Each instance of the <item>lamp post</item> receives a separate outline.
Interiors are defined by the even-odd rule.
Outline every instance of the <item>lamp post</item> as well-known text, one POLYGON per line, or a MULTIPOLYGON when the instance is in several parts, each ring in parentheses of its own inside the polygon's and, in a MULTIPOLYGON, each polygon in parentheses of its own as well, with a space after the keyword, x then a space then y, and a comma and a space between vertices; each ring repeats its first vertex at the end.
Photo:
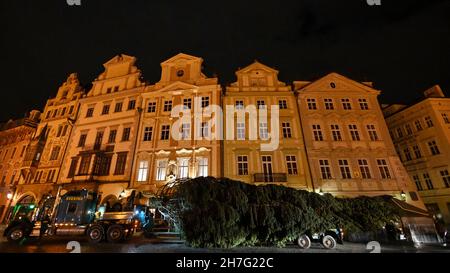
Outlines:
POLYGON ((406 193, 402 190, 400 194, 402 201, 406 201, 406 193))
POLYGON ((13 186, 10 191, 6 194, 7 201, 7 205, 6 205, 4 210, 0 218, 0 223, 4 223, 4 222, 9 211, 14 197, 15 191, 15 187, 13 186))

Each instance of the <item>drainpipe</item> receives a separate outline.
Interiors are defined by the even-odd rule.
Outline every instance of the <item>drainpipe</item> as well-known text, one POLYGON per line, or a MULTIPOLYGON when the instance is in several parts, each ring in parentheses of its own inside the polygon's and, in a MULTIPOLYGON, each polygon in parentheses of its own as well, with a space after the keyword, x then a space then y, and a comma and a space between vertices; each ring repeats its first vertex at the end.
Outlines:
POLYGON ((304 150, 306 158, 306 163, 308 168, 309 174, 309 176, 311 180, 311 184, 313 192, 315 192, 314 182, 311 168, 309 160, 308 152, 307 152, 305 136, 303 128, 302 120, 301 116, 299 103, 298 98, 298 92, 295 91, 295 86, 294 89, 294 95, 296 102, 295 102, 298 118, 299 118, 300 128, 301 133, 303 142, 304 150))
MULTIPOLYGON (((131 164, 130 169, 130 178, 128 182, 128 188, 132 187, 131 186, 131 182, 133 178, 134 174, 133 170, 135 159, 136 161, 136 152, 137 146, 139 139, 140 134, 141 136, 140 129, 140 123, 143 111, 143 108, 141 107, 137 107, 138 114, 139 114, 138 118, 138 122, 135 139, 134 148, 133 148, 131 164)), ((141 101, 141 105, 142 107, 142 103, 141 101)))

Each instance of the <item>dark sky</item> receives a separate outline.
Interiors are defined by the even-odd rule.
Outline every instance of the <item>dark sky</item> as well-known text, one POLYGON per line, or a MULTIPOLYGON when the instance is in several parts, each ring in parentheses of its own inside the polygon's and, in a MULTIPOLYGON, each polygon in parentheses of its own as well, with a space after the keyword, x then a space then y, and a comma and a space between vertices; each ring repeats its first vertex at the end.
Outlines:
POLYGON ((82 6, 69 8, 65 0, 1 0, 0 13, 1 84, 0 97, 0 121, 23 116, 25 112, 33 108, 42 109, 47 98, 54 96, 57 88, 71 72, 77 72, 82 82, 88 85, 102 70, 102 64, 120 52, 138 57, 138 65, 147 81, 154 83, 160 79, 160 62, 179 52, 203 57, 205 73, 210 76, 216 73, 223 85, 235 80, 234 72, 239 67, 243 67, 256 59, 280 71, 280 79, 289 83, 295 80, 313 80, 333 70, 360 81, 373 81, 376 88, 384 91, 380 101, 387 103, 402 101, 408 103, 420 97, 423 90, 437 83, 450 95, 450 0, 381 0, 382 6, 369 6, 364 0, 327 1, 323 0, 247 1, 216 0, 204 1, 148 0, 81 0, 82 6))

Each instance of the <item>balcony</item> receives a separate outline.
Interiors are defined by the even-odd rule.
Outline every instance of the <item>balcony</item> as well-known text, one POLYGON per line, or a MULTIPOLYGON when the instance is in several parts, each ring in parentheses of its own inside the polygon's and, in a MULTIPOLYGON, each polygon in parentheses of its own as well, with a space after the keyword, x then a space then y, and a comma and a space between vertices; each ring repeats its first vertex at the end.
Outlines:
POLYGON ((260 173, 256 173, 252 176, 254 176, 254 182, 270 183, 277 182, 287 182, 287 174, 285 173, 274 173, 270 174, 260 173))

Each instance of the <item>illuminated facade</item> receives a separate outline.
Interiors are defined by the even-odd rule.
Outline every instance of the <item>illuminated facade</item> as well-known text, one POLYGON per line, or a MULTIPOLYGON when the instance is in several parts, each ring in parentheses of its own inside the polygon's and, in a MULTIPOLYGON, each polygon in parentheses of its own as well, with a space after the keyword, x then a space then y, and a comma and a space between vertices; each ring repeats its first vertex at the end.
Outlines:
POLYGON ((84 93, 76 74, 73 72, 59 88, 55 97, 48 100, 46 104, 35 134, 28 147, 21 167, 24 179, 19 184, 17 188, 17 195, 13 204, 20 203, 24 200, 33 200, 37 202, 45 194, 54 193, 54 185, 58 180, 60 170, 71 134, 73 125, 77 115, 79 100, 84 93))
POLYGON ((224 176, 230 178, 258 185, 272 183, 284 185, 300 189, 309 189, 311 182, 295 96, 290 86, 278 80, 278 71, 255 61, 254 63, 236 72, 237 81, 228 86, 223 97, 223 108, 227 122, 223 122, 225 127, 223 148, 224 176), (272 105, 279 106, 279 119, 276 120, 276 124, 272 124, 271 119, 273 114, 272 105), (265 149, 260 145, 271 143, 279 144, 273 149, 265 149), (267 109, 267 119, 260 115, 259 110, 267 109), (257 139, 253 140, 251 130, 253 130, 257 139), (235 108, 227 110, 227 105, 235 108), (239 121, 238 115, 245 117, 239 121), (252 113, 258 114, 251 118, 252 113), (275 129, 274 125, 280 127, 275 129))
POLYGON ((409 106, 403 105, 392 105, 388 106, 383 109, 390 132, 398 153, 410 177, 415 184, 419 193, 429 212, 433 214, 436 220, 443 220, 448 226, 450 223, 450 99, 445 97, 439 86, 435 86, 424 92, 425 98, 419 102, 409 106))
POLYGON ((65 189, 78 189, 85 188, 95 190, 102 194, 103 200, 110 198, 117 199, 122 192, 130 186, 132 165, 135 149, 135 141, 139 121, 141 101, 140 94, 143 90, 145 84, 141 80, 141 72, 135 65, 136 58, 125 55, 117 55, 103 65, 105 70, 93 82, 92 88, 84 97, 79 100, 79 112, 68 145, 66 154, 57 183, 63 184, 65 189))
POLYGON ((31 111, 27 117, 16 120, 11 120, 5 123, 0 124, 0 223, 1 223, 10 205, 16 198, 16 188, 19 183, 23 183, 26 177, 27 171, 22 168, 22 164, 25 158, 26 151, 36 130, 37 124, 39 122, 40 112, 36 110, 31 111))
POLYGON ((220 140, 214 137, 215 131, 212 120, 213 114, 211 114, 214 105, 220 105, 221 88, 216 78, 209 78, 202 73, 202 59, 200 58, 181 53, 161 63, 162 72, 160 81, 153 85, 147 86, 142 94, 143 109, 137 137, 137 152, 133 177, 134 187, 143 191, 154 192, 160 186, 175 178, 184 178, 202 176, 221 176, 220 140), (190 118, 180 120, 181 113, 171 117, 172 111, 189 113, 190 118), (174 137, 173 132, 178 123, 180 138, 174 137), (195 115, 195 111, 203 115, 195 115))
POLYGON ((328 192, 338 196, 361 196, 392 195, 419 207, 423 207, 421 200, 406 171, 396 153, 380 108, 377 99, 380 91, 374 89, 371 83, 363 83, 357 82, 335 73, 331 73, 313 82, 293 82, 297 93, 301 119, 314 188, 316 192, 328 192))

